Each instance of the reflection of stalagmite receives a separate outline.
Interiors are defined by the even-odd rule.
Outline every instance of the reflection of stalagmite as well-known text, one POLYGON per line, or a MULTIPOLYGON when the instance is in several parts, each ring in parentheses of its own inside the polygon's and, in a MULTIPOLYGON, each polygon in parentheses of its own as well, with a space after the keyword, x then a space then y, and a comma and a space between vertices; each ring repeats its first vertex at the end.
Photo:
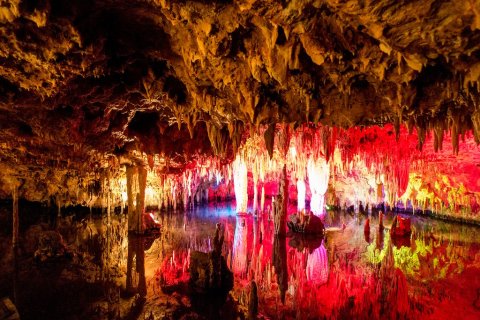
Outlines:
POLYGON ((408 318, 409 307, 408 294, 408 289, 405 275, 401 270, 395 267, 395 262, 393 253, 393 249, 391 241, 388 241, 387 251, 381 265, 379 272, 379 280, 377 290, 377 294, 381 295, 381 297, 385 297, 385 303, 383 306, 383 312, 385 316, 390 319, 404 319, 408 318))
POLYGON ((370 221, 368 217, 365 221, 364 228, 364 233, 365 241, 369 243, 370 241, 370 221))
POLYGON ((256 319, 256 318, 258 311, 258 303, 257 286, 255 282, 256 281, 252 281, 250 287, 249 299, 248 308, 248 319, 256 319))
POLYGON ((384 230, 383 228, 379 228, 379 229, 376 236, 376 249, 378 250, 382 250, 384 245, 384 239, 385 235, 384 234, 384 230))
POLYGON ((328 279, 329 268, 328 263, 328 258, 327 251, 324 244, 324 241, 322 241, 322 244, 311 253, 308 255, 306 269, 307 280, 312 282, 312 284, 319 285, 327 283, 328 279))
POLYGON ((247 261, 248 257, 247 252, 247 227, 245 219, 241 218, 237 218, 237 221, 235 231, 233 249, 233 258, 232 267, 234 274, 245 275, 247 268, 247 261))
POLYGON ((252 255, 251 268, 254 274, 258 271, 258 253, 260 245, 259 242, 259 223, 257 219, 255 219, 253 225, 253 246, 252 255))
POLYGON ((281 296, 282 303, 285 303, 285 296, 288 286, 288 278, 287 261, 286 242, 286 238, 282 237, 275 236, 274 241, 273 259, 273 263, 277 277, 278 284, 281 296))
POLYGON ((131 293, 137 293, 141 296, 145 296, 147 292, 146 287, 145 269, 145 265, 144 258, 145 260, 144 245, 144 239, 145 238, 133 235, 128 235, 128 253, 127 264, 126 287, 127 291, 131 293), (133 272, 138 273, 138 282, 135 287, 135 285, 133 282, 134 277, 133 272), (134 267, 133 264, 134 260, 136 262, 134 267))

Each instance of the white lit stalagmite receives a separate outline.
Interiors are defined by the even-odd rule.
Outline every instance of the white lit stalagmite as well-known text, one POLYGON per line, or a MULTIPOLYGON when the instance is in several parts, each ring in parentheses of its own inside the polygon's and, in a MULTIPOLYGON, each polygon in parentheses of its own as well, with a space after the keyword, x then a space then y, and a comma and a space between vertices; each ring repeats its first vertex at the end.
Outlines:
POLYGON ((303 178, 297 180, 297 208, 298 212, 300 212, 305 209, 306 188, 305 182, 303 178))
POLYGON ((236 202, 236 212, 238 213, 243 212, 247 212, 247 204, 248 198, 247 189, 248 185, 247 172, 247 167, 245 162, 242 157, 237 155, 236 159, 233 163, 233 173, 234 187, 236 202))
POLYGON ((307 280, 312 282, 314 284, 318 285, 325 284, 328 280, 329 267, 328 266, 328 258, 327 251, 324 245, 323 240, 321 246, 308 255, 307 259, 306 272, 307 280))
POLYGON ((323 216, 324 212, 325 194, 328 186, 329 172, 329 166, 324 157, 320 157, 316 159, 310 157, 308 161, 307 170, 309 180, 309 184, 311 192, 311 198, 310 207, 313 213, 318 216, 323 216))
POLYGON ((248 258, 247 242, 248 226, 245 218, 237 217, 234 237, 232 267, 233 272, 238 275, 245 275, 247 270, 248 258))

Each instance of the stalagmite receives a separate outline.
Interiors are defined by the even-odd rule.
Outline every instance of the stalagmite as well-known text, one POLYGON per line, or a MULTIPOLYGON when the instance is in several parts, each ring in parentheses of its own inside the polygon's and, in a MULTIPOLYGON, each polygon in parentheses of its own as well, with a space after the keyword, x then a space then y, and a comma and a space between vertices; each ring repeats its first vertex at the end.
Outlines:
POLYGON ((275 134, 275 130, 276 126, 275 123, 272 123, 267 129, 264 134, 264 136, 266 148, 271 159, 273 156, 274 138, 275 134))

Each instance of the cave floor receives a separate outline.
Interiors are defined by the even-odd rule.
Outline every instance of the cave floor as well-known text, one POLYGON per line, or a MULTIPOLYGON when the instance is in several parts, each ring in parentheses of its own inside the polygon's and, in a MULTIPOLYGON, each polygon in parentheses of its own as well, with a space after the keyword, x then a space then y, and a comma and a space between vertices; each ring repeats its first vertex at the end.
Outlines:
MULTIPOLYGON (((0 297, 8 296, 15 302, 22 319, 243 319, 247 313, 251 281, 255 280, 258 290, 258 317, 268 319, 315 319, 320 318, 343 319, 417 319, 480 319, 480 240, 478 227, 446 222, 418 216, 412 216, 413 233, 409 239, 391 239, 388 230, 394 216, 391 212, 384 217, 385 232, 379 232, 377 215, 370 216, 370 234, 364 231, 365 216, 331 211, 326 216, 327 231, 324 238, 308 238, 290 235, 283 239, 273 237, 273 222, 266 216, 236 216, 233 205, 206 206, 174 214, 151 211, 161 223, 160 233, 145 237, 128 235, 125 216, 114 215, 110 218, 89 215, 56 218, 56 229, 62 236, 65 247, 55 243, 55 236, 50 237, 53 223, 44 216, 21 228, 21 242, 16 256, 12 253, 9 232, 3 228, 0 234, 0 297), (227 296, 192 294, 188 286, 188 271, 189 255, 192 250, 211 251, 216 222, 221 222, 225 231, 223 250, 228 265, 235 275, 234 287, 227 296), (39 245, 45 252, 54 251, 54 255, 46 258, 39 254, 39 245)), ((0 215, 6 215, 8 210, 1 210, 0 215)))

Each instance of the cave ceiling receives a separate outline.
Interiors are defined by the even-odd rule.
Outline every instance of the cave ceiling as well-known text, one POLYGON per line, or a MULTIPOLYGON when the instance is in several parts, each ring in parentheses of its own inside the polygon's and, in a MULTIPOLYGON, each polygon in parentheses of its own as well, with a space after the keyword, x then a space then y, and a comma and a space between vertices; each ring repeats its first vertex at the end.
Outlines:
POLYGON ((1 0, 0 5, 0 155, 3 171, 21 166, 26 170, 51 166, 84 170, 98 165, 110 157, 131 162, 139 152, 168 158, 171 169, 179 169, 196 156, 214 154, 228 158, 249 130, 274 123, 319 123, 329 126, 347 127, 392 123, 429 130, 439 127, 458 131, 473 130, 476 137, 480 136, 479 90, 480 62, 480 1, 431 0, 405 1, 392 0, 258 1, 137 1, 41 0, 37 1, 1 0))

